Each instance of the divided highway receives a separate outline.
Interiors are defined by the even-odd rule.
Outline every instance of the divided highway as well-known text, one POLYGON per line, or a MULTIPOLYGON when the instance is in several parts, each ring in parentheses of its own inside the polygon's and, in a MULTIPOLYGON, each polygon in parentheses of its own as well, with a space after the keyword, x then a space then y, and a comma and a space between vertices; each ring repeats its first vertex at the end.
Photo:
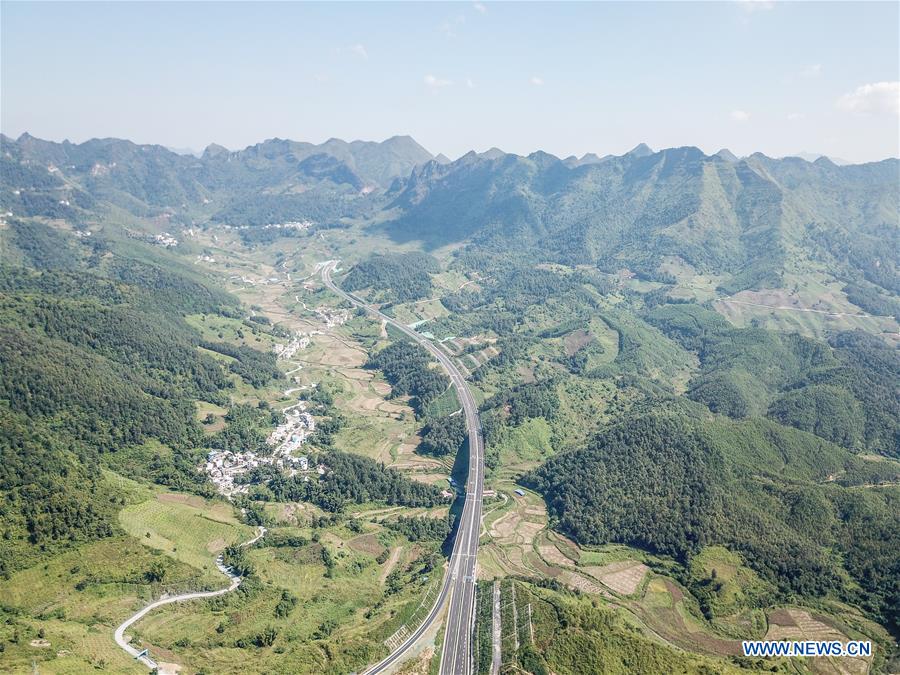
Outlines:
POLYGON ((470 453, 468 475, 465 487, 465 501, 448 568, 443 584, 434 605, 426 618, 401 646, 384 660, 366 671, 369 675, 383 672, 401 660, 409 652, 436 621, 449 596, 449 601, 440 669, 441 675, 468 675, 474 671, 474 656, 472 650, 475 618, 476 560, 481 527, 484 471, 484 445, 481 424, 475 401, 460 371, 446 354, 417 332, 405 325, 369 306, 359 298, 342 290, 332 281, 331 276, 339 261, 330 261, 321 266, 322 281, 332 291, 402 332, 429 352, 439 362, 450 378, 462 407, 468 432, 470 453))

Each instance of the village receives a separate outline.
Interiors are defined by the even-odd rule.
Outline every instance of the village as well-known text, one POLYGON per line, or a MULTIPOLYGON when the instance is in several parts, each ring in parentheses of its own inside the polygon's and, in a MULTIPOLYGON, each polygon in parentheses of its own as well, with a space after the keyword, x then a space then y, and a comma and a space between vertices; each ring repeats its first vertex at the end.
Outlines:
POLYGON ((299 351, 307 348, 310 344, 312 335, 322 334, 320 331, 313 331, 309 333, 295 333, 287 345, 281 344, 275 344, 273 349, 278 359, 289 360, 299 351))
MULTIPOLYGON (((305 442, 308 437, 315 429, 315 421, 312 415, 306 411, 306 402, 301 401, 283 410, 284 420, 267 438, 268 445, 274 448, 271 454, 263 454, 250 451, 235 452, 231 451, 209 450, 203 469, 219 492, 229 498, 234 495, 248 492, 249 484, 243 482, 240 478, 258 467, 271 466, 292 476, 311 472, 308 456, 294 454, 305 442)), ((314 469, 319 474, 324 473, 324 467, 319 466, 314 469)))
MULTIPOLYGON (((295 404, 282 409, 283 420, 269 435, 266 440, 268 446, 273 448, 271 454, 256 453, 250 450, 238 452, 210 449, 205 463, 201 468, 208 476, 219 492, 229 498, 236 494, 248 493, 250 485, 240 478, 260 467, 270 466, 291 476, 312 473, 307 455, 295 455, 315 429, 315 419, 307 410, 307 402, 300 397, 295 404)), ((296 332, 287 344, 275 344, 273 350, 279 360, 288 360, 300 350, 307 348, 310 343, 310 334, 296 332)), ((317 386, 313 384, 286 390, 286 395, 317 386)), ((313 469, 320 475, 324 473, 324 467, 320 465, 313 469)))

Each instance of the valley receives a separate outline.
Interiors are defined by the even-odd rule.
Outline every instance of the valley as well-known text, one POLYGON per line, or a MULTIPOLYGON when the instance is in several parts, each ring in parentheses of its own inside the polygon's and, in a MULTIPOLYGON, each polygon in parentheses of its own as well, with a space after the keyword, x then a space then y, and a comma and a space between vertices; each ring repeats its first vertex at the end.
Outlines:
POLYGON ((226 594, 160 605, 126 628, 132 644, 170 672, 489 672, 494 650, 493 583, 498 582, 500 672, 661 672, 664 663, 681 672, 889 673, 896 663, 898 432, 896 316, 871 304, 897 302, 889 250, 874 248, 884 224, 801 205, 830 226, 822 231, 764 210, 766 194, 790 203, 787 175, 855 187, 865 172, 869 197, 891 218, 890 166, 865 165, 849 170, 754 156, 730 163, 686 148, 631 154, 571 169, 549 155, 466 156, 448 165, 430 161, 406 141, 367 146, 367 156, 411 154, 396 176, 339 150, 275 141, 238 153, 204 152, 202 177, 182 159, 135 146, 81 147, 5 138, 4 191, 31 190, 34 199, 10 201, 0 232, 5 435, 0 596, 0 659, 7 670, 147 672, 112 640, 116 627, 154 599, 227 588, 218 557, 244 580, 226 594), (872 639, 874 658, 762 661, 740 656, 741 639, 872 639), (119 167, 156 176, 158 190, 142 196, 116 175, 119 167), (65 187, 43 188, 33 176, 50 157, 66 176, 65 187), (754 229, 762 217, 785 253, 773 263, 754 229), (700 190, 688 200, 665 181, 673 174, 700 190), (825 238, 846 232, 855 227, 850 255, 825 238), (712 180, 735 188, 726 202, 705 191, 712 180), (72 191, 65 206, 39 198, 45 189, 72 191), (35 475, 47 455, 66 469, 35 475), (615 194, 626 207, 600 202, 599 194, 615 194), (472 196, 465 205, 451 201, 454 190, 472 196), (178 245, 154 243, 165 231, 178 245), (302 197, 286 186, 303 181, 302 197))

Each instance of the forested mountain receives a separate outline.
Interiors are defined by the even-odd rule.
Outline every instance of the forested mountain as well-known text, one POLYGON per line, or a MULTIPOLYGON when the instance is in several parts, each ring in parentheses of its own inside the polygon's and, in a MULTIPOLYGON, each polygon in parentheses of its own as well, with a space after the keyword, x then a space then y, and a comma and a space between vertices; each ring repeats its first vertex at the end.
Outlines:
POLYGON ((548 506, 559 527, 585 543, 623 542, 688 561, 706 545, 724 544, 735 550, 785 597, 795 594, 818 597, 832 592, 869 607, 895 629, 900 621, 900 558, 897 551, 883 548, 882 542, 900 539, 895 493, 848 490, 825 483, 830 474, 846 473, 851 477, 863 464, 850 454, 813 436, 765 422, 730 422, 656 413, 634 418, 598 435, 585 449, 556 457, 524 480, 545 494, 548 506), (861 595, 844 582, 845 571, 863 588, 861 595), (840 552, 843 565, 830 556, 832 549, 840 552))
POLYGON ((646 318, 687 348, 697 350, 701 368, 689 383, 688 396, 709 406, 713 410, 738 419, 766 415, 785 424, 806 430, 852 450, 868 450, 896 456, 900 453, 900 401, 896 392, 900 374, 900 354, 875 337, 860 331, 836 333, 828 344, 797 335, 754 328, 738 329, 731 326, 720 315, 692 304, 668 304, 653 308, 646 318))
POLYGON ((196 470, 203 433, 196 419, 194 401, 201 400, 228 405, 234 372, 248 382, 265 383, 278 376, 273 355, 250 349, 234 354, 228 366, 200 350, 201 335, 184 320, 189 313, 240 316, 238 300, 216 288, 209 279, 164 254, 93 237, 76 239, 42 223, 12 220, 3 226, 3 260, 21 259, 24 264, 0 263, 0 415, 4 432, 0 437, 0 529, 5 543, 0 549, 0 573, 7 574, 42 555, 83 540, 107 536, 116 531, 115 513, 123 504, 121 495, 106 481, 100 467, 131 463, 134 451, 142 458, 138 471, 157 483, 204 492, 209 489, 196 470), (140 448, 154 440, 158 449, 145 456, 140 448))
POLYGON ((372 216, 397 241, 420 241, 429 246, 470 241, 487 248, 565 264, 590 264, 611 272, 625 267, 649 279, 669 280, 664 262, 677 258, 700 274, 717 275, 722 292, 781 287, 786 275, 819 264, 875 313, 897 313, 890 294, 900 292, 898 210, 894 186, 900 181, 900 161, 893 159, 862 165, 837 166, 823 157, 811 163, 798 158, 773 159, 758 153, 740 160, 720 153, 710 156, 691 146, 654 152, 642 145, 625 155, 562 160, 541 151, 524 157, 493 150, 480 154, 472 152, 451 163, 436 160, 410 137, 395 137, 380 143, 331 139, 321 145, 274 139, 234 152, 212 145, 199 158, 117 139, 96 139, 80 144, 47 142, 25 134, 16 140, 3 136, 0 200, 13 215, 57 217, 77 222, 90 221, 114 208, 142 217, 164 215, 172 224, 213 221, 235 225, 263 225, 288 221, 336 222, 345 217, 372 216))
POLYGON ((394 137, 381 143, 333 139, 318 145, 275 138, 233 153, 219 146, 209 146, 200 158, 181 155, 157 145, 139 145, 119 139, 94 139, 80 144, 48 142, 24 134, 15 140, 2 136, 2 180, 0 194, 5 209, 17 216, 62 217, 76 222, 94 219, 112 206, 141 217, 165 213, 176 222, 188 223, 198 214, 229 223, 259 225, 290 220, 324 220, 353 214, 371 206, 362 195, 385 188, 396 178, 408 175, 414 166, 433 159, 430 154, 409 137, 394 137))
POLYGON ((526 157, 500 153, 478 155, 472 152, 450 164, 428 163, 392 186, 390 206, 399 210, 399 215, 384 226, 398 240, 420 240, 431 246, 469 239, 498 250, 530 252, 541 259, 573 264, 596 264, 610 272, 624 266, 649 278, 662 278, 661 262, 675 255, 703 273, 725 275, 727 290, 779 286, 786 271, 800 259, 824 257, 837 263, 836 275, 849 280, 861 277, 890 291, 898 289, 898 207, 895 187, 900 177, 900 162, 892 159, 870 164, 839 167, 824 158, 811 163, 796 158, 774 159, 758 154, 734 162, 719 155, 707 156, 696 148, 686 147, 653 152, 644 151, 588 162, 565 162, 540 151, 526 157))
MULTIPOLYGON (((900 362, 890 317, 899 313, 898 160, 839 168, 826 159, 708 156, 694 147, 654 151, 642 145, 622 156, 559 159, 543 152, 521 157, 494 149, 452 161, 432 157, 408 137, 373 143, 330 141, 319 145, 274 139, 234 152, 210 145, 200 158, 112 139, 57 144, 26 136, 2 139, 0 164, 0 409, 0 571, 16 570, 78 542, 111 535, 124 496, 104 478, 103 468, 181 490, 209 492, 196 470, 204 445, 219 450, 263 449, 271 409, 231 403, 233 391, 265 387, 280 375, 271 352, 199 330, 200 319, 232 320, 250 331, 263 326, 204 269, 251 272, 253 260, 278 271, 277 283, 306 311, 314 262, 341 257, 349 272, 337 282, 411 323, 420 320, 468 374, 480 400, 488 478, 529 469, 523 481, 544 495, 552 525, 587 546, 618 542, 642 549, 676 578, 712 545, 730 550, 773 590, 758 605, 840 599, 897 632, 900 602, 898 463, 900 443, 900 362), (721 307, 725 297, 747 289, 781 291, 756 305, 766 313, 787 310, 818 318, 817 330, 774 329, 761 312, 741 323, 721 307), (229 408, 220 429, 204 438, 196 401, 229 408), (805 283, 806 299, 833 296, 842 306, 778 306, 805 283), (151 235, 170 231, 181 243, 169 250, 151 235)), ((327 390, 328 408, 311 438, 329 469, 318 483, 260 468, 245 503, 262 515, 260 501, 305 501, 338 515, 373 499, 414 507, 437 506, 439 492, 373 461, 337 452, 345 419, 327 390)), ((336 330, 368 349, 367 369, 377 370, 414 409, 421 453, 449 462, 468 436, 445 376, 422 347, 384 335, 356 315, 336 330)), ((443 533, 442 524, 406 528, 418 537, 443 533)))

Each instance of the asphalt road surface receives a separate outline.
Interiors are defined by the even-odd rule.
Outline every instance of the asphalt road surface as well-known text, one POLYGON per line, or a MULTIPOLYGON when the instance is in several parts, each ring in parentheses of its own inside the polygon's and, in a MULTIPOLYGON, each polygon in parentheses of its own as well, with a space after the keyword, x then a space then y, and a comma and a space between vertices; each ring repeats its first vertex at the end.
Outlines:
POLYGON ((409 327, 369 306, 359 298, 342 290, 334 284, 330 276, 339 261, 330 261, 321 266, 322 281, 332 291, 402 332, 424 348, 439 362, 450 378, 462 407, 469 436, 469 467, 465 490, 465 501, 448 568, 443 585, 433 607, 424 621, 401 646, 384 660, 365 671, 370 674, 380 673, 397 663, 412 649, 435 622, 449 597, 449 601, 440 669, 441 675, 468 675, 474 671, 474 657, 472 650, 475 616, 476 562, 482 515, 484 464, 484 447, 482 429, 475 401, 462 375, 450 358, 430 341, 409 327))
MULTIPOLYGON (((114 633, 114 639, 119 646, 139 662, 151 669, 157 668, 157 663, 147 654, 131 645, 129 641, 125 639, 125 630, 153 610, 163 605, 197 599, 214 597, 234 591, 241 583, 243 578, 233 570, 224 564, 223 556, 219 555, 216 560, 216 567, 230 579, 230 585, 225 588, 213 591, 194 592, 162 598, 147 605, 127 619, 117 627, 114 633)), ((241 545, 250 546, 264 536, 267 528, 260 526, 255 537, 241 545)))

